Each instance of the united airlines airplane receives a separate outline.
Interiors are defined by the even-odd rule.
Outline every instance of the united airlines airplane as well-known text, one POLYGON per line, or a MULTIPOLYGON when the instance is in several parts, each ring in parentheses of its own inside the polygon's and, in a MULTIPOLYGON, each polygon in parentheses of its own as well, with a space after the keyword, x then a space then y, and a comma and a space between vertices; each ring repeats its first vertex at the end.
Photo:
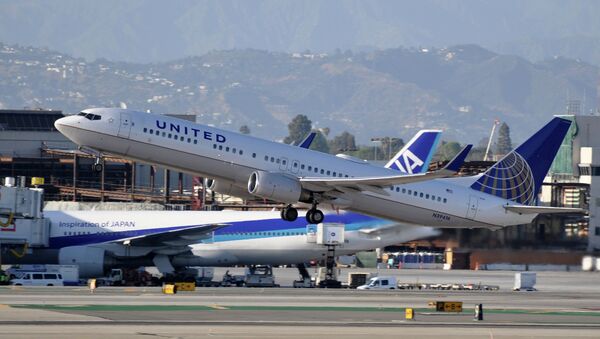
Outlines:
MULTIPOLYGON (((267 265, 300 264, 325 258, 327 247, 315 243, 316 225, 308 225, 300 219, 290 223, 281 220, 277 211, 142 211, 46 211, 43 215, 51 221, 49 249, 34 249, 33 253, 20 258, 12 257, 7 254, 3 256, 3 264, 78 264, 81 277, 102 276, 109 268, 122 266, 129 267, 156 266, 162 274, 180 271, 189 266, 223 266, 261 264, 267 265)), ((337 247, 335 254, 346 255, 437 235, 439 230, 428 227, 401 225, 395 222, 353 213, 339 213, 331 212, 326 215, 330 221, 345 224, 345 243, 337 247)))
POLYGON ((292 205, 298 202, 311 203, 312 207, 305 215, 310 225, 322 222, 325 216, 316 206, 323 203, 403 223, 441 227, 483 227, 492 228, 529 223, 540 213, 572 212, 577 210, 534 206, 542 182, 569 127, 571 122, 560 118, 553 119, 524 143, 480 175, 460 178, 452 177, 464 160, 469 149, 464 150, 441 171, 411 174, 413 168, 424 160, 407 157, 408 163, 399 162, 410 174, 399 173, 391 168, 383 168, 352 158, 331 155, 223 130, 170 117, 114 108, 96 108, 85 110, 76 115, 59 119, 55 123, 56 128, 83 149, 101 156, 105 152, 131 159, 160 165, 201 176, 210 177, 242 187, 247 184, 248 192, 253 195, 289 204, 281 213, 283 220, 294 221, 299 213, 292 205))

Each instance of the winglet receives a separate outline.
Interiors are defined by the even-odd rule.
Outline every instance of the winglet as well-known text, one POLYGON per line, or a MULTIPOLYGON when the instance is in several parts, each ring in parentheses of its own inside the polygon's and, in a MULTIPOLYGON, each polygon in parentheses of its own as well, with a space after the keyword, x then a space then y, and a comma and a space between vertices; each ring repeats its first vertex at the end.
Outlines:
POLYGON ((316 132, 310 132, 305 138, 298 146, 299 147, 307 149, 309 148, 317 134, 316 132))
POLYGON ((463 164, 473 145, 472 144, 468 144, 444 167, 444 170, 450 170, 448 171, 458 172, 460 168, 463 164))

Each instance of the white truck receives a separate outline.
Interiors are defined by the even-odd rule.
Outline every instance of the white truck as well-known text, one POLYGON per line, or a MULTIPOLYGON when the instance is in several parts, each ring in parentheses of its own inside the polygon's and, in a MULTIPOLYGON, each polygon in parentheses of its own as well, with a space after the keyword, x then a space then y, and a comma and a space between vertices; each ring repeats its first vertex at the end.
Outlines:
POLYGON ((369 280, 367 284, 357 287, 358 290, 374 290, 397 289, 397 281, 396 277, 392 276, 377 276, 379 277, 374 277, 369 280))

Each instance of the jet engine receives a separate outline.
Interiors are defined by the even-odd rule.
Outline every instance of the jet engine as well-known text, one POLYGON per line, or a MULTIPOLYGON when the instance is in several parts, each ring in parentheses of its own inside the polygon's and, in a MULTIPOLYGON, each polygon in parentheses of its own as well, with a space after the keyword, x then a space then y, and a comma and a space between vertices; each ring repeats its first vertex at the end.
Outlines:
POLYGON ((254 196, 248 193, 248 190, 244 188, 235 185, 232 181, 211 179, 206 179, 205 183, 207 188, 215 192, 227 195, 238 197, 246 200, 255 198, 254 196))
POLYGON ((277 173, 272 173, 261 171, 255 171, 250 175, 248 183, 248 192, 256 196, 284 203, 295 203, 299 201, 304 201, 308 196, 307 192, 303 192, 300 182, 296 179, 277 173))
POLYGON ((83 278, 104 276, 106 260, 106 251, 103 249, 87 246, 73 246, 60 249, 59 254, 59 265, 79 265, 79 275, 83 278))

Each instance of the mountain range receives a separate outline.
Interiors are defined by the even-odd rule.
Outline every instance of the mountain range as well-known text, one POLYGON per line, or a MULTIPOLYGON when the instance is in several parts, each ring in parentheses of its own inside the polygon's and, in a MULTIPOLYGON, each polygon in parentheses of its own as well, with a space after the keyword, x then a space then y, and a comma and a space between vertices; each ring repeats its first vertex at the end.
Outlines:
POLYGON ((582 113, 595 112, 598 106, 599 67, 582 61, 560 57, 533 62, 521 57, 496 53, 476 45, 458 45, 445 48, 397 48, 358 52, 337 50, 330 54, 273 52, 251 49, 213 51, 202 55, 153 64, 116 62, 100 58, 92 61, 47 49, 5 44, 0 44, 0 108, 39 107, 45 109, 61 109, 71 114, 90 106, 116 106, 123 102, 130 108, 160 113, 195 114, 199 122, 234 130, 248 124, 253 135, 279 140, 287 135, 287 124, 298 114, 306 114, 316 128, 331 128, 330 138, 346 130, 356 136, 358 143, 369 144, 372 137, 392 136, 407 139, 417 130, 423 128, 441 128, 445 130, 445 139, 476 143, 487 136, 496 118, 510 125, 513 143, 517 144, 555 114, 564 114, 567 100, 580 99, 582 113))

